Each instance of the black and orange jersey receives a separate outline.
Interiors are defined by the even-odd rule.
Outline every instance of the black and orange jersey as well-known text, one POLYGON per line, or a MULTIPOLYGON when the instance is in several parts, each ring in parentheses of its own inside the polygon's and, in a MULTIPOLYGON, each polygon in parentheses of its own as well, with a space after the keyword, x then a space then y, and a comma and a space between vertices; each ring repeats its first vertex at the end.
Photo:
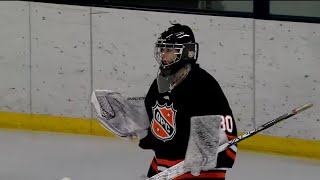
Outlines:
MULTIPOLYGON (((223 120, 221 123, 221 127, 225 132, 229 141, 237 136, 237 129, 230 106, 219 84, 211 75, 197 65, 199 64, 193 64, 190 72, 184 80, 170 92, 163 93, 159 93, 156 80, 152 83, 145 100, 146 109, 150 120, 150 127, 148 130, 148 135, 144 138, 140 140, 139 146, 144 149, 152 149, 155 153, 155 157, 152 162, 148 174, 148 178, 163 170, 176 164, 184 159, 187 149, 190 131, 190 118, 194 116, 213 115, 221 115, 223 120)), ((201 172, 200 176, 193 176, 189 173, 181 176, 175 179, 217 179, 225 179, 226 168, 230 168, 233 166, 237 150, 237 146, 232 146, 218 154, 217 169, 201 172)))

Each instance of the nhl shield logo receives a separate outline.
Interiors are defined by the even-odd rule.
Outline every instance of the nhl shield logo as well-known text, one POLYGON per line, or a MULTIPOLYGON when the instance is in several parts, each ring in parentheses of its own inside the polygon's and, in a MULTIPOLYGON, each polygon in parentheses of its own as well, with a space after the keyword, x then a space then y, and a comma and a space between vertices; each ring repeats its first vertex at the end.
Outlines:
POLYGON ((163 141, 171 140, 174 136, 176 132, 176 125, 175 123, 176 111, 173 107, 173 103, 169 106, 166 105, 168 104, 163 105, 159 105, 157 101, 156 104, 153 108, 152 106, 153 114, 153 118, 151 122, 151 130, 155 137, 163 141))

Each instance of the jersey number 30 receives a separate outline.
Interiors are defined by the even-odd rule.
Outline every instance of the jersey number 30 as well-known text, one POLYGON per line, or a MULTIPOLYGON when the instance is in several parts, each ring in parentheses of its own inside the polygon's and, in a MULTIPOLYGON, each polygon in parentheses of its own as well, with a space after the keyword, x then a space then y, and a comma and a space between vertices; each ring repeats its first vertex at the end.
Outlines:
POLYGON ((226 116, 221 116, 222 122, 221 121, 221 126, 222 130, 227 131, 230 133, 232 133, 233 129, 233 124, 232 117, 228 115, 226 116))

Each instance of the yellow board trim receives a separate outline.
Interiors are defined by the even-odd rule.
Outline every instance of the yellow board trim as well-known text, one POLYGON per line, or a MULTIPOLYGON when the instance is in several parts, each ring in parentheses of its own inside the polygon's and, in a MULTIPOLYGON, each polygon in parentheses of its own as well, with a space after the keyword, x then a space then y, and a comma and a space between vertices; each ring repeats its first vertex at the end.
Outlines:
POLYGON ((312 140, 292 138, 288 138, 272 136, 263 135, 257 134, 239 143, 238 147, 241 149, 251 151, 273 154, 289 156, 299 157, 311 159, 315 159, 320 160, 320 141, 318 140, 312 140))
MULTIPOLYGON (((58 132, 78 134, 94 135, 98 136, 117 137, 111 133, 107 131, 101 126, 97 120, 93 119, 78 118, 64 117, 44 115, 32 114, 28 114, 9 112, 0 112, 0 128, 9 129, 31 130, 36 131, 41 131, 58 132)), ((285 138, 281 137, 269 136, 257 134, 239 143, 238 147, 241 150, 259 152, 291 156, 320 160, 320 140, 310 140, 291 138, 285 138)))
POLYGON ((68 117, 52 116, 48 115, 28 114, 8 112, 0 112, 0 128, 11 129, 28 130, 39 131, 60 132, 67 133, 80 134, 95 135, 102 136, 115 137, 114 135, 107 131, 100 125, 98 121, 94 119, 76 118, 68 117))

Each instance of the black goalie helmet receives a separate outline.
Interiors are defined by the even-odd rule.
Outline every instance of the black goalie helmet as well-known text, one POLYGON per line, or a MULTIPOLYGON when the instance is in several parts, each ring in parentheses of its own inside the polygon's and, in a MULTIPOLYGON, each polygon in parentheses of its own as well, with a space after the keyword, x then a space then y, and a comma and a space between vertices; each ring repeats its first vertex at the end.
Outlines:
POLYGON ((177 72, 183 68, 188 64, 192 64, 196 62, 198 57, 198 43, 195 42, 195 38, 191 28, 185 25, 178 24, 174 24, 170 28, 162 33, 155 44, 154 53, 155 58, 160 65, 159 68, 158 79, 157 77, 159 92, 162 93, 171 90, 175 86, 174 82, 175 82, 177 72), (168 61, 162 55, 169 51, 173 51, 173 58, 168 61))

